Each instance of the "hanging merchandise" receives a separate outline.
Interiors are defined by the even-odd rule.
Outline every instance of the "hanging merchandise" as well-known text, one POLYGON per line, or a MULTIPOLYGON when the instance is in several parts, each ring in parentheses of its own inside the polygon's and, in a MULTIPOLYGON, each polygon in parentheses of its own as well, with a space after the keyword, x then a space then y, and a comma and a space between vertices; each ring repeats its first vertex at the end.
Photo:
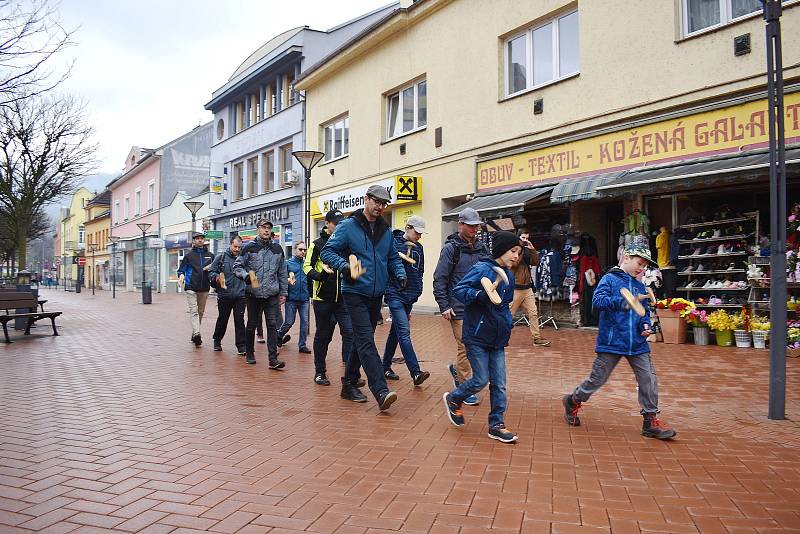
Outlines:
POLYGON ((638 208, 636 208, 625 218, 625 232, 629 234, 636 234, 645 235, 649 234, 649 230, 650 222, 649 217, 638 208))
POLYGON ((540 253, 540 260, 537 272, 537 285, 539 296, 541 300, 557 300, 561 298, 560 293, 560 287, 563 279, 562 266, 562 261, 560 253, 555 250, 542 250, 540 253))

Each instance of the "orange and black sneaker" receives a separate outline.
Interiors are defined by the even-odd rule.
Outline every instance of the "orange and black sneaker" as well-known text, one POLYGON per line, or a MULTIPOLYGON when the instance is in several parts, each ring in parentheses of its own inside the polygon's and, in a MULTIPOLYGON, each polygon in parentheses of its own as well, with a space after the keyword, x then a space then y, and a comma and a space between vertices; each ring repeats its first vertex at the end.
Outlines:
POLYGON ((488 433, 488 437, 505 443, 513 443, 518 440, 518 436, 508 429, 502 424, 500 424, 489 428, 488 433))
POLYGON ((562 401, 565 411, 565 419, 568 425, 573 426, 580 426, 581 422, 577 412, 581 409, 581 403, 577 402, 574 402, 572 394, 563 396, 562 401))
POLYGON ((449 392, 445 392, 443 396, 443 400, 446 408, 447 415, 451 423, 456 426, 463 426, 465 422, 461 409, 461 405, 451 401, 449 392))
POLYGON ((673 429, 668 427, 658 419, 656 414, 644 414, 643 419, 642 436, 654 438, 662 440, 670 439, 676 436, 677 432, 673 429))

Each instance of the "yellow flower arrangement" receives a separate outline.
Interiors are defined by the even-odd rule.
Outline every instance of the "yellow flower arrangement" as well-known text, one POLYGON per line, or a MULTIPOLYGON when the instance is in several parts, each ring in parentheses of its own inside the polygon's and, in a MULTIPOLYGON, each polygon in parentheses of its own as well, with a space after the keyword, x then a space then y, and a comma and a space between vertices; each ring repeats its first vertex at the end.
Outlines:
POLYGON ((686 318, 697 306, 691 301, 681 298, 668 298, 659 300, 656 303, 656 308, 661 309, 668 309, 673 312, 678 311, 680 312, 680 318, 686 318))
POLYGON ((714 331, 727 331, 734 330, 742 324, 742 318, 740 314, 728 314, 724 309, 719 309, 708 315, 707 324, 710 329, 714 331))
POLYGON ((770 323, 769 318, 760 316, 754 316, 751 320, 751 330, 756 331, 770 331, 770 323))

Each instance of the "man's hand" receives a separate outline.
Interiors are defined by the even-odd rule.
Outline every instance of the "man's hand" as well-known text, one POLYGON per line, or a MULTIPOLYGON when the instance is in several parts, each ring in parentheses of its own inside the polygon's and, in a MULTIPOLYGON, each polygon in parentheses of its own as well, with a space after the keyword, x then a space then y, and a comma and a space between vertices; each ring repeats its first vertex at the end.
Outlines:
POLYGON ((401 289, 405 289, 407 285, 407 278, 405 277, 401 277, 399 278, 398 279, 398 284, 400 288, 401 289))
POLYGON ((287 297, 283 295, 280 295, 279 299, 280 305, 284 305, 287 297))
POLYGON ((452 308, 450 308, 446 310, 441 314, 443 318, 449 321, 453 319, 454 319, 455 314, 452 308))

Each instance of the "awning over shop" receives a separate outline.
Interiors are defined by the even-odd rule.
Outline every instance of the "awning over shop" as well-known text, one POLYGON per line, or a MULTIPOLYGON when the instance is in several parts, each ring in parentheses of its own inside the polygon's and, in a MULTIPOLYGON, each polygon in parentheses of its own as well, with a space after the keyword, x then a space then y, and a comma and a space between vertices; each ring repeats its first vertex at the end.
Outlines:
POLYGON ((587 200, 601 196, 596 192, 600 187, 611 182, 625 174, 625 171, 594 175, 584 176, 562 180, 559 184, 555 186, 551 195, 551 203, 556 204, 560 204, 572 202, 580 200, 587 200))
MULTIPOLYGON (((598 192, 605 196, 612 196, 628 192, 645 190, 652 191, 682 189, 722 182, 751 181, 767 175, 769 171, 769 153, 766 149, 744 153, 712 157, 659 166, 634 168, 612 182, 598 187, 598 192)), ((785 158, 787 166, 800 164, 800 147, 786 148, 785 158)))
POLYGON ((443 214, 443 218, 452 218, 457 217, 459 212, 466 208, 471 208, 476 210, 482 217, 502 215, 509 215, 521 212, 525 209, 525 205, 545 197, 549 194, 554 186, 545 186, 536 188, 503 192, 491 194, 480 194, 467 202, 443 214))

